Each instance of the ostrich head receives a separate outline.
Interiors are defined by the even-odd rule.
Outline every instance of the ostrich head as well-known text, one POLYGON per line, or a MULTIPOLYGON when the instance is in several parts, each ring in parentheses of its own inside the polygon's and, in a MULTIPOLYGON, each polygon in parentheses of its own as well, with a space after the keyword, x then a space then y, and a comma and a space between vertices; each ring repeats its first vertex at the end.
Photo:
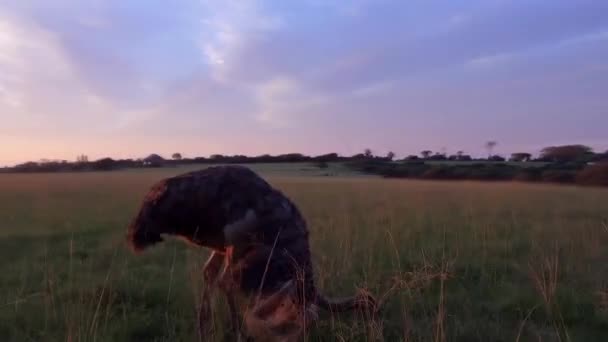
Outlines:
POLYGON ((161 182, 152 187, 146 196, 137 214, 128 227, 128 234, 127 239, 132 249, 137 252, 141 251, 146 248, 159 242, 163 241, 161 234, 168 233, 169 222, 167 222, 167 215, 164 214, 165 210, 163 210, 167 189, 166 183, 161 182))

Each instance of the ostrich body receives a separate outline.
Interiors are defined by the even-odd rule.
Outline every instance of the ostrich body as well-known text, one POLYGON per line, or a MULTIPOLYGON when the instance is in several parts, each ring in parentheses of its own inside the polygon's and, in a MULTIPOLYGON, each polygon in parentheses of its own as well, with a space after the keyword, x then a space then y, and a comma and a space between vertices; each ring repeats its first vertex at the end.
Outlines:
POLYGON ((153 186, 146 196, 137 215, 129 227, 128 242, 135 251, 140 251, 163 240, 162 235, 170 235, 182 238, 196 245, 212 249, 213 253, 204 267, 205 285, 202 304, 199 310, 200 329, 203 330, 205 318, 208 314, 208 297, 213 286, 217 284, 227 294, 234 331, 238 334, 238 316, 235 295, 239 294, 253 299, 253 309, 246 314, 245 322, 249 331, 269 330, 276 335, 298 335, 306 323, 314 318, 317 306, 332 311, 344 311, 375 304, 371 296, 357 296, 341 300, 329 300, 319 293, 315 286, 309 245, 307 224, 297 207, 285 196, 248 168, 237 166, 222 166, 189 173, 163 180, 153 186), (285 301, 297 310, 285 313, 285 301), (292 325, 293 329, 285 328, 292 325))

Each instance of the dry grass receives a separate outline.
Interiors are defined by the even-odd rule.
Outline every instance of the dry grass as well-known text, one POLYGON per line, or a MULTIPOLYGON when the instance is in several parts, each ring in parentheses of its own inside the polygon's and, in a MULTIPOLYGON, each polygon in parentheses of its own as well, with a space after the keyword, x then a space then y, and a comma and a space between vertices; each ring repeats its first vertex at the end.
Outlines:
MULTIPOLYGON (((282 177, 273 172, 270 181, 296 201, 309 221, 318 285, 329 295, 353 294, 357 288, 366 288, 386 302, 379 318, 363 313, 339 316, 322 315, 322 320, 307 333, 310 341, 599 341, 608 334, 608 229, 608 191, 599 189, 501 183, 449 183, 325 177, 282 177)), ((192 341, 196 339, 196 305, 202 264, 207 252, 171 241, 140 256, 131 256, 122 243, 125 227, 147 187, 158 179, 181 170, 158 170, 141 172, 40 175, 0 175, 0 341, 192 341)), ((226 341, 227 313, 225 303, 218 299, 213 320, 218 332, 213 340, 226 341)))

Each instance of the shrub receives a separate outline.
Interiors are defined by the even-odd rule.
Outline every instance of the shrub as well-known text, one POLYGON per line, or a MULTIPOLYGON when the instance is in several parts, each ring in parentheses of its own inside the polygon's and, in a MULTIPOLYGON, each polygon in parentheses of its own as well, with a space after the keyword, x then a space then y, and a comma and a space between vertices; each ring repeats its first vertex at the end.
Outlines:
POLYGON ((541 178, 543 182, 562 183, 570 183, 574 182, 575 178, 575 173, 571 171, 553 169, 555 170, 547 170, 542 172, 541 178))
POLYGON ((319 168, 320 169, 325 169, 329 168, 329 164, 327 162, 323 161, 319 161, 315 163, 315 166, 319 168))
POLYGON ((501 156, 497 155, 493 155, 488 158, 488 161, 497 162, 504 162, 505 160, 505 158, 501 156))
POLYGON ((450 179, 450 171, 448 167, 442 166, 433 166, 427 170, 422 173, 421 177, 425 179, 450 179))
POLYGON ((514 180, 519 181, 529 182, 533 182, 540 181, 542 173, 541 170, 536 169, 532 168, 521 169, 514 177, 514 180))
POLYGON ((593 185, 608 186, 608 162, 604 162, 596 164, 589 165, 584 169, 577 174, 576 179, 577 183, 584 185, 593 185))
POLYGON ((495 180, 510 180, 514 178, 516 168, 502 164, 494 164, 496 165, 488 164, 476 164, 476 165, 468 169, 468 178, 472 180, 497 181, 495 180))

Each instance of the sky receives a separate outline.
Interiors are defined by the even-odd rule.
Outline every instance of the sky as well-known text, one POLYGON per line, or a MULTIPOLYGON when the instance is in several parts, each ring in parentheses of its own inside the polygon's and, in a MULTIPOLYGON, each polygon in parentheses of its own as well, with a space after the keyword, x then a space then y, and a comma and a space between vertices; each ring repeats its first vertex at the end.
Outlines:
POLYGON ((600 151, 608 150, 608 1, 570 0, 445 0, 325 0, 274 1, 240 0, 0 0, 0 166, 41 158, 73 160, 82 153, 93 159, 109 156, 115 158, 139 158, 155 152, 166 156, 178 151, 188 158, 218 153, 255 155, 300 152, 313 155, 334 151, 348 156, 368 148, 381 155, 391 150, 402 156, 426 150, 482 154, 486 140, 498 141, 495 152, 505 154, 520 151, 535 152, 548 145, 584 143, 600 151))

